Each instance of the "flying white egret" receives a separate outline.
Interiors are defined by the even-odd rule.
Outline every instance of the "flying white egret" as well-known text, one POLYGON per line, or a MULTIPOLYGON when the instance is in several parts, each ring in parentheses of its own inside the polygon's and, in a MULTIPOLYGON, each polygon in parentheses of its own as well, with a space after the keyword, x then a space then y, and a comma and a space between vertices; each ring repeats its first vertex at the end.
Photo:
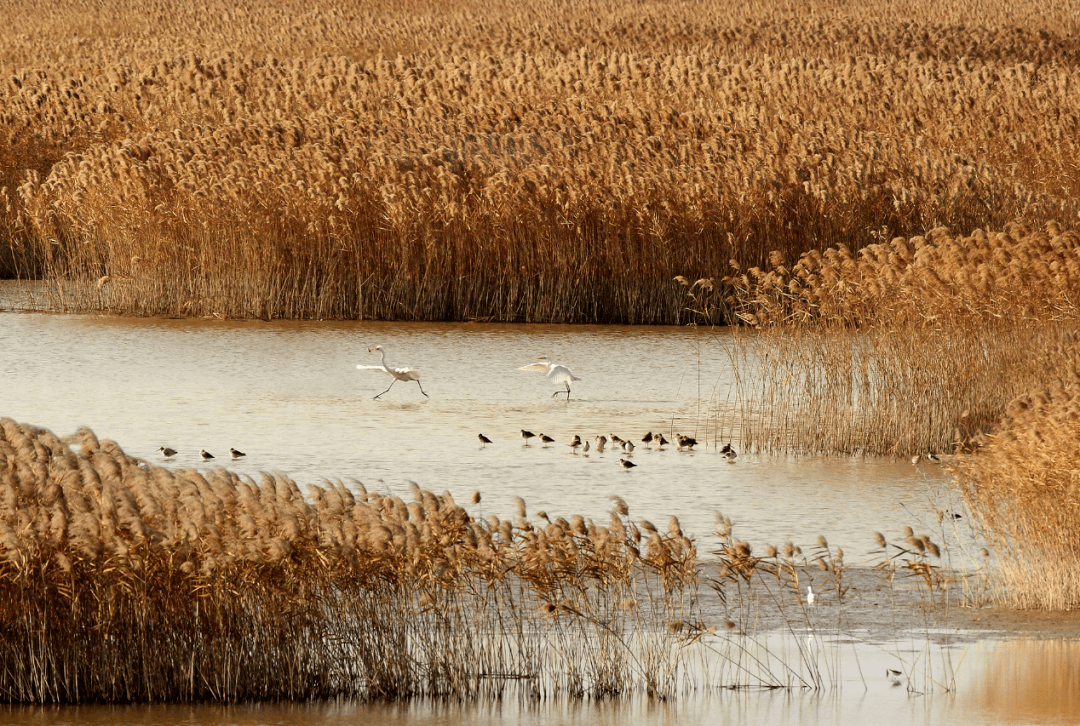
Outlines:
MULTIPOLYGON (((542 356, 535 362, 519 368, 519 370, 526 371, 536 371, 545 373, 547 381, 554 384, 561 384, 565 385, 567 398, 568 401, 570 397, 570 382, 582 380, 573 374, 565 365, 553 363, 547 360, 547 358, 542 356)), ((559 395, 562 391, 556 391, 551 397, 559 395)))
POLYGON ((362 370, 374 370, 383 372, 393 377, 394 380, 387 389, 373 398, 373 400, 388 392, 397 381, 415 381, 420 389, 422 394, 428 397, 419 381, 420 375, 420 371, 414 368, 408 367, 403 368, 391 367, 387 365, 385 351, 380 344, 368 350, 369 354, 378 350, 382 355, 382 364, 377 366, 361 365, 357 365, 356 368, 362 370))

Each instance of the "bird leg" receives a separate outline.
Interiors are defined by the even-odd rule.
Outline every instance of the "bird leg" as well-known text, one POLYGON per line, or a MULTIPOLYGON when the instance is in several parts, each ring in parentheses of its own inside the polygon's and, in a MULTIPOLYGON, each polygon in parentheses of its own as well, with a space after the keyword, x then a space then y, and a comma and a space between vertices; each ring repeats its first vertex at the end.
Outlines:
POLYGON ((382 395, 389 391, 392 387, 397 381, 396 377, 392 382, 388 388, 381 393, 373 397, 373 401, 377 399, 382 395))
MULTIPOLYGON (((568 383, 564 383, 566 390, 565 392, 567 396, 567 401, 569 401, 570 395, 570 388, 568 383)), ((551 395, 552 397, 556 397, 564 392, 562 391, 557 391, 551 395)))
POLYGON ((418 379, 414 379, 420 389, 422 394, 426 396, 424 397, 429 397, 427 393, 425 392, 424 392, 419 380, 418 379))

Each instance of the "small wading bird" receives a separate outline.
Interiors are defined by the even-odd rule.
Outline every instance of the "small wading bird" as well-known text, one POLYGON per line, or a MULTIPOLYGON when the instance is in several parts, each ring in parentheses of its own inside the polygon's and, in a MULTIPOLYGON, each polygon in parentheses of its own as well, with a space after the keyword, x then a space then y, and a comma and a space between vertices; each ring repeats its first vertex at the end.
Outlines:
POLYGON ((658 448, 661 448, 669 443, 664 437, 662 432, 654 437, 658 444, 658 448))
POLYGON ((644 436, 641 440, 646 446, 648 448, 653 439, 653 435, 651 431, 644 436))
POLYGON ((676 438, 679 444, 679 448, 693 449, 697 442, 696 439, 676 433, 676 438))
POLYGON ((521 431, 521 435, 525 442, 525 445, 529 445, 529 440, 536 435, 533 432, 522 429, 521 431))
MULTIPOLYGON (((570 383, 582 380, 573 374, 565 365, 553 363, 547 360, 547 358, 542 356, 535 362, 521 367, 517 370, 526 371, 536 371, 545 373, 547 381, 556 385, 561 384, 565 385, 566 390, 567 402, 570 398, 570 383)), ((563 391, 556 391, 551 397, 559 395, 563 391)))
POLYGON ((607 439, 604 435, 600 435, 595 437, 596 445, 595 449, 599 452, 603 452, 607 444, 607 439))
POLYGON ((482 433, 478 433, 478 439, 481 443, 482 447, 488 444, 492 443, 492 441, 482 433))
POLYGON ((234 448, 230 448, 230 452, 233 459, 240 458, 246 456, 246 454, 234 448))
POLYGON ((205 460, 209 460, 215 458, 215 457, 204 449, 200 449, 200 456, 205 460))
POLYGON ((171 448, 167 447, 161 447, 157 450, 163 455, 164 458, 170 458, 178 453, 177 451, 171 448))
POLYGON ((586 454, 590 449, 590 443, 587 439, 583 443, 582 451, 586 454))
POLYGON ((727 457, 728 459, 733 461, 737 457, 737 453, 731 446, 729 442, 721 449, 720 453, 727 457))
POLYGON ((553 438, 546 435, 547 434, 540 433, 539 437, 542 443, 546 445, 554 442, 553 438))
POLYGON ((569 446, 573 449, 574 453, 577 453, 577 449, 581 446, 581 440, 579 435, 575 435, 572 441, 567 444, 569 446))
POLYGON ((620 464, 625 470, 629 470, 637 466, 637 465, 630 461, 625 459, 620 459, 620 464))
POLYGON ((635 447, 633 443, 629 440, 625 440, 622 444, 622 448, 628 455, 633 453, 635 447))
POLYGON ((386 355, 384 350, 380 344, 368 350, 369 354, 378 350, 382 355, 382 364, 377 366, 361 365, 357 365, 356 368, 362 370, 373 370, 383 372, 395 379, 386 390, 372 398, 377 399, 390 390, 396 381, 416 381, 422 394, 426 397, 429 395, 425 393, 419 380, 420 376, 420 372, 417 368, 408 367, 400 368, 388 366, 386 362, 386 355))

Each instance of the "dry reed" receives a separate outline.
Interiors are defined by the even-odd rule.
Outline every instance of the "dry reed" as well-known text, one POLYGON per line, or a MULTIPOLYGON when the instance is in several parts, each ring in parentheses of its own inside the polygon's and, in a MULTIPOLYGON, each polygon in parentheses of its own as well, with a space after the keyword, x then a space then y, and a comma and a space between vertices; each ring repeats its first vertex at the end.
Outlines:
POLYGON ((71 445, 45 430, 2 419, 0 431, 0 702, 118 702, 308 698, 341 695, 399 699, 419 695, 471 698, 517 683, 533 694, 616 695, 639 689, 660 697, 673 694, 690 636, 666 627, 677 620, 704 631, 696 596, 698 565, 695 543, 676 530, 641 540, 637 526, 615 511, 603 525, 580 517, 540 522, 474 518, 450 497, 416 489, 411 502, 333 483, 310 487, 308 497, 286 477, 264 475, 259 483, 220 469, 173 471, 140 463, 84 428, 71 445))
MULTIPOLYGON (((967 445, 990 428, 1017 394, 1041 388, 1048 375, 1067 363, 1060 342, 1077 326, 1080 295, 1080 235, 1050 223, 1043 232, 1015 224, 1006 232, 955 237, 940 228, 927 236, 868 246, 856 254, 844 247, 808 252, 789 267, 780 253, 773 253, 768 269, 753 268, 727 277, 729 310, 753 331, 734 333, 731 356, 736 382, 723 405, 738 412, 738 431, 715 431, 720 439, 741 438, 743 447, 772 450, 903 455, 948 451, 967 445)), ((709 313, 707 304, 694 300, 700 313, 709 313)), ((708 280, 686 285, 694 293, 708 280)))
POLYGON ((1080 521, 1080 452, 1076 443, 1080 440, 1080 341, 1075 334, 1061 345, 1064 364, 1052 373, 1060 379, 1038 392, 1019 396, 1009 404, 1006 416, 988 437, 978 454, 961 458, 954 465, 959 486, 966 502, 993 551, 993 566, 989 568, 990 596, 1013 607, 1029 609, 1070 610, 1080 607, 1080 540, 1077 529, 1080 521))
POLYGON ((515 2, 309 4, 300 13, 289 3, 174 3, 147 16, 147 5, 115 0, 66 3, 45 17, 36 3, 6 0, 0 41, 0 261, 9 271, 50 281, 41 306, 147 315, 669 323, 683 320, 680 292, 669 280, 716 275, 732 257, 744 268, 762 264, 773 248, 792 258, 807 250, 845 243, 851 249, 944 225, 957 229, 999 228, 1014 220, 1074 219, 1078 207, 1077 16, 1071 6, 1008 2, 900 3, 880 0, 855 6, 702 2, 645 6, 618 1, 515 2))

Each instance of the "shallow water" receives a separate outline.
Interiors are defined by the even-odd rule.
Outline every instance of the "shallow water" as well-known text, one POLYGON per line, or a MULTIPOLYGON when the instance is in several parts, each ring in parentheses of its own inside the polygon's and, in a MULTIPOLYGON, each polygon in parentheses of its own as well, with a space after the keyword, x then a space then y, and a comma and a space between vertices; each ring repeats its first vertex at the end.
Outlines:
POLYGON ((96 724, 143 726, 294 724, 335 725, 361 723, 371 726, 465 726, 493 724, 603 726, 632 723, 653 726, 700 723, 793 725, 872 723, 876 726, 927 724, 945 726, 975 724, 1074 724, 1080 714, 1080 643, 1073 641, 1038 641, 1016 640, 968 643, 944 649, 913 642, 853 646, 826 641, 820 658, 837 666, 840 682, 823 691, 787 690, 696 691, 664 703, 639 697, 608 701, 551 700, 538 703, 509 695, 500 701, 471 704, 423 701, 389 704, 342 701, 305 704, 196 705, 152 706, 10 707, 0 711, 0 720, 22 726, 96 724), (902 671, 896 685, 885 671, 887 667, 902 671))
POLYGON ((736 535, 753 543, 813 544, 819 533, 857 557, 873 548, 873 530, 897 533, 905 523, 933 533, 939 529, 926 498, 941 469, 887 459, 763 457, 742 452, 734 464, 709 447, 688 451, 635 448, 631 472, 620 467, 621 451, 576 453, 565 444, 577 433, 585 439, 610 432, 639 441, 646 431, 679 432, 704 439, 717 431, 708 405, 716 390, 725 396, 730 373, 723 336, 688 328, 355 323, 158 320, 12 313, 0 314, 0 376, 4 416, 44 426, 63 436, 84 425, 117 442, 130 454, 160 463, 159 446, 180 451, 169 467, 205 467, 199 449, 215 454, 213 462, 256 477, 260 471, 280 471, 305 484, 325 478, 357 479, 373 491, 407 494, 408 480, 466 503, 474 489, 483 492, 481 511, 511 517, 515 494, 526 498, 530 514, 543 510, 554 516, 576 514, 606 519, 612 494, 625 497, 635 518, 646 517, 663 528, 672 514, 679 517, 685 530, 701 537, 713 532, 713 511, 720 511, 736 522, 736 535), (379 357, 366 351, 376 343, 385 346, 390 364, 420 367, 426 398, 415 383, 397 383, 378 400, 372 400, 391 380, 380 372, 356 370, 356 364, 377 364, 379 357), (567 402, 541 374, 516 370, 541 354, 565 363, 580 377, 567 402), (521 428, 553 435, 556 444, 522 446, 521 428), (248 453, 244 459, 229 461, 230 446, 248 453), (494 442, 481 448, 476 435, 482 432, 494 442))

